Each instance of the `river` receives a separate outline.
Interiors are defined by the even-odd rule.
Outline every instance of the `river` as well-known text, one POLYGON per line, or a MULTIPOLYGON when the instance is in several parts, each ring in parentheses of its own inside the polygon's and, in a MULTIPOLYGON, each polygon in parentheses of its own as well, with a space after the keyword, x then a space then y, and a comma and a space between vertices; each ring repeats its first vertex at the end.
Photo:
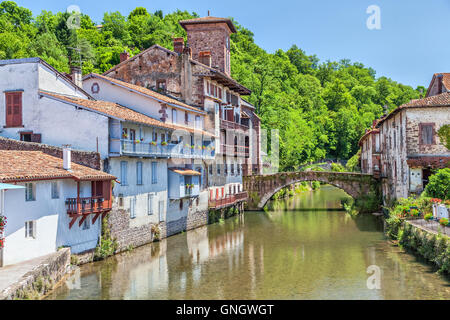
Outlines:
POLYGON ((317 191, 301 193, 292 198, 274 201, 269 205, 270 210, 266 212, 247 212, 243 215, 174 236, 157 243, 150 244, 110 258, 104 261, 81 266, 77 272, 53 291, 46 299, 450 299, 450 280, 434 272, 433 267, 387 242, 382 231, 382 221, 371 215, 361 215, 354 219, 344 212, 336 209, 340 207, 340 200, 346 197, 344 191, 326 186, 317 191), (367 273, 367 268, 373 265, 380 273, 379 289, 368 289, 367 280, 373 272, 367 273))

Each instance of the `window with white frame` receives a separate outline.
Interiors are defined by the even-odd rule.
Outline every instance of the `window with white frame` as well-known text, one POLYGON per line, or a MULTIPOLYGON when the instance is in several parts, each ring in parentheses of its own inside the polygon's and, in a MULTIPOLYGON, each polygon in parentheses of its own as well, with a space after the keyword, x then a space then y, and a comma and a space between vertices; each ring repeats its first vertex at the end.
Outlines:
POLYGON ((25 238, 35 238, 36 236, 36 221, 26 221, 25 224, 25 238))
POLYGON ((59 183, 57 181, 53 181, 51 184, 51 195, 52 199, 59 199, 59 183))
POLYGON ((127 172, 128 162, 126 161, 121 161, 120 166, 121 164, 121 170, 120 175, 121 179, 120 183, 123 187, 124 186, 128 185, 127 178, 127 172))
POLYGON ((156 184, 157 182, 157 162, 152 162, 152 184, 156 184))
POLYGON ((35 193, 35 184, 33 183, 26 183, 25 186, 25 200, 28 201, 34 201, 36 200, 35 193))
POLYGON ((177 111, 176 109, 172 109, 172 123, 175 124, 177 123, 177 111))
POLYGON ((197 129, 201 129, 202 125, 201 127, 201 117, 197 115, 195 118, 195 128, 197 129))
POLYGON ((154 202, 154 194, 148 194, 148 215, 153 215, 154 211, 154 206, 153 208, 154 202))
POLYGON ((138 185, 142 185, 143 183, 143 163, 139 161, 136 165, 136 172, 137 180, 136 184, 138 185))
POLYGON ((130 200, 130 218, 132 219, 136 218, 136 197, 132 197, 130 200))
POLYGON ((160 199, 158 208, 159 214, 159 220, 160 222, 164 221, 164 202, 165 201, 161 200, 160 199))

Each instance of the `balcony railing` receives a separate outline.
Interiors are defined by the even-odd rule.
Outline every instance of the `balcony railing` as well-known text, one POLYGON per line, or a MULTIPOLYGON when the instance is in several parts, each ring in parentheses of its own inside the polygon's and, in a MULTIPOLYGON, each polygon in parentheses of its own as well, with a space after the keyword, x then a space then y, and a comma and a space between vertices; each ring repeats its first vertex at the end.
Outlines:
POLYGON ((225 155, 234 156, 238 156, 242 157, 250 155, 249 154, 249 147, 246 146, 232 145, 221 144, 221 153, 225 155))
POLYGON ((69 214, 86 215, 91 214, 100 213, 111 210, 111 202, 106 200, 102 197, 86 197, 82 198, 67 198, 66 201, 67 213, 69 214))
POLYGON ((242 192, 235 194, 226 196, 226 197, 219 199, 210 199, 209 202, 209 207, 211 208, 218 209, 230 206, 235 204, 239 202, 247 200, 248 196, 247 192, 242 192))
POLYGON ((209 159, 213 159, 215 155, 215 151, 213 147, 199 146, 194 145, 194 148, 190 145, 185 145, 181 143, 177 144, 173 144, 169 143, 166 145, 138 142, 127 140, 121 140, 121 153, 126 154, 148 156, 161 157, 182 158, 209 159))
POLYGON ((231 130, 229 129, 235 130, 249 131, 249 127, 235 122, 223 119, 220 119, 220 125, 221 129, 226 129, 231 130))

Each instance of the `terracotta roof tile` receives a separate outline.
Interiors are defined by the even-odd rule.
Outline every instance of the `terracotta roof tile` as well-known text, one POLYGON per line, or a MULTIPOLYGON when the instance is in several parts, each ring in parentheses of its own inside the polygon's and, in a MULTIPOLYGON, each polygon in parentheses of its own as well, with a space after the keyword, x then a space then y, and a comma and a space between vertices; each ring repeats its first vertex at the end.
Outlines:
POLYGON ((109 77, 102 75, 92 73, 85 76, 84 79, 88 79, 90 77, 100 78, 105 80, 134 90, 151 97, 162 101, 168 103, 178 106, 185 109, 188 109, 197 113, 206 114, 206 112, 195 107, 191 106, 173 98, 167 96, 146 88, 141 86, 135 85, 119 80, 109 77))
POLYGON ((26 181, 35 180, 43 180, 59 178, 60 179, 66 179, 85 180, 89 181, 94 180, 115 180, 116 177, 107 173, 71 162, 71 171, 63 170, 63 160, 49 155, 39 151, 8 151, 0 150, 0 182, 26 181))
POLYGON ((145 125, 175 130, 185 130, 192 133, 197 132, 206 136, 214 136, 214 135, 202 130, 196 130, 192 128, 166 123, 130 109, 113 102, 97 100, 90 100, 72 96, 63 95, 51 92, 40 90, 39 93, 46 96, 55 98, 62 101, 90 109, 109 116, 123 120, 137 123, 145 125))
POLYGON ((184 20, 179 21, 179 23, 182 27, 186 29, 184 25, 195 24, 216 23, 226 23, 230 29, 233 33, 236 33, 237 31, 234 25, 230 19, 226 18, 223 18, 208 16, 206 17, 196 18, 192 19, 184 20))
POLYGON ((408 108, 416 108, 439 107, 450 107, 450 92, 446 92, 441 94, 420 99, 414 99, 409 102, 398 107, 377 123, 376 127, 379 128, 382 123, 396 114, 402 110, 408 108))
POLYGON ((168 168, 171 170, 176 173, 181 175, 196 176, 200 176, 201 174, 200 172, 189 169, 183 168, 168 168))

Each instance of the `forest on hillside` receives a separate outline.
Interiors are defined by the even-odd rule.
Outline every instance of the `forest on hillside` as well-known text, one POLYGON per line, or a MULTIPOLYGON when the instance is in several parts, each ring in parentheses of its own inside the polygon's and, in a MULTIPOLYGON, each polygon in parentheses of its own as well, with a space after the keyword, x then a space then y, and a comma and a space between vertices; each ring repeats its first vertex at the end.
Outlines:
MULTIPOLYGON (((278 50, 274 53, 268 53, 254 42, 254 34, 234 20, 238 32, 231 37, 232 62, 232 77, 250 89, 253 93, 245 99, 255 105, 257 113, 261 118, 263 127, 267 129, 279 129, 280 153, 280 170, 290 170, 304 164, 327 158, 348 159, 359 151, 358 141, 366 128, 370 127, 373 121, 384 113, 384 106, 390 111, 409 100, 419 98, 425 87, 412 88, 382 76, 377 77, 375 70, 360 63, 347 60, 322 62, 314 55, 308 55, 295 44, 287 51, 278 50)), ((173 49, 172 37, 186 37, 186 33, 177 21, 200 16, 181 10, 166 14, 159 10, 153 13, 139 6, 127 15, 117 12, 104 12, 103 20, 96 23, 86 14, 80 16, 80 29, 69 29, 66 22, 70 15, 66 12, 53 13, 45 10, 37 15, 11 1, 5 1, 0 4, 0 59, 9 59, 29 57, 41 57, 60 71, 69 72, 69 63, 83 60, 83 73, 97 72, 102 73, 120 62, 120 53, 126 50, 134 55, 154 44, 173 49), (80 53, 70 48, 80 48, 80 53)))

